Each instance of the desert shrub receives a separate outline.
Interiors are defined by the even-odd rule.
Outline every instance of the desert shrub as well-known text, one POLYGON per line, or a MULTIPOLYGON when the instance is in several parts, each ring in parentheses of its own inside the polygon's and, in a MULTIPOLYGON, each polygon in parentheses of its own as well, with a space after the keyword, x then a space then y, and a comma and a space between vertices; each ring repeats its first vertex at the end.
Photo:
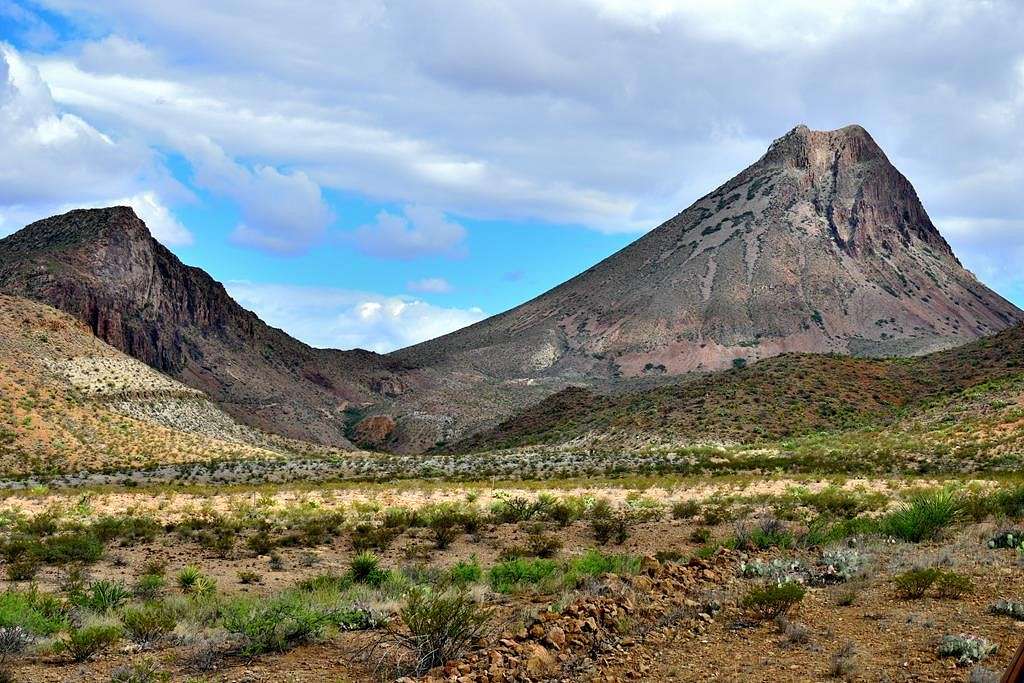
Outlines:
POLYGON ((716 526, 724 522, 729 521, 734 517, 733 513, 729 505, 724 503, 703 506, 701 511, 702 523, 707 526, 716 526))
POLYGON ((689 536, 689 540, 690 542, 702 545, 709 542, 712 537, 712 533, 710 529, 701 525, 692 530, 689 536))
POLYGON ((119 625, 110 623, 95 623, 76 628, 71 628, 61 642, 61 647, 75 662, 84 662, 92 659, 95 655, 117 643, 122 638, 122 630, 119 625))
POLYGON ((224 627, 228 632, 240 637, 242 642, 238 651, 244 656, 251 657, 270 652, 284 652, 300 644, 308 642, 320 635, 329 622, 326 615, 308 608, 296 602, 286 601, 278 601, 266 606, 250 604, 230 610, 224 619, 224 627))
POLYGON ((942 574, 941 570, 934 568, 921 568, 909 570, 894 577, 893 582, 898 596, 904 599, 918 599, 922 598, 942 574))
POLYGON ((851 676, 855 671, 857 667, 858 652, 855 644, 851 641, 846 641, 832 656, 830 660, 829 673, 833 678, 846 677, 851 676))
POLYGON ((122 546, 127 546, 137 542, 152 542, 163 529, 162 525, 153 518, 132 515, 124 516, 115 516, 107 515, 99 518, 89 526, 90 531, 103 542, 120 540, 122 546))
POLYGON ((673 504, 671 509, 672 517, 677 520, 691 519, 700 514, 701 507, 697 501, 690 500, 688 501, 678 501, 673 504))
POLYGON ((535 530, 528 535, 526 543, 526 549, 528 554, 532 556, 544 558, 551 558, 558 554, 562 547, 562 542, 556 537, 552 535, 544 533, 539 530, 535 530))
POLYGON ((536 503, 522 496, 510 496, 496 501, 491 506, 490 513, 492 520, 496 523, 517 523, 530 520, 538 511, 538 507, 536 503))
POLYGON ((449 570, 449 579, 452 584, 460 587, 479 582, 482 578, 483 572, 475 557, 471 557, 469 561, 461 561, 452 566, 449 570))
POLYGON ((799 539, 800 544, 805 547, 816 547, 838 543, 857 536, 864 536, 879 533, 882 522, 868 517, 859 517, 837 520, 828 515, 822 515, 811 521, 807 530, 799 539))
POLYGON ((566 567, 566 573, 570 580, 574 577, 585 577, 596 576, 607 573, 624 574, 636 574, 640 569, 641 560, 639 556, 624 554, 606 554, 596 549, 590 549, 584 554, 569 561, 566 567))
POLYGON ((498 593, 510 593, 521 589, 527 586, 538 584, 552 576, 558 571, 558 564, 552 560, 539 558, 535 559, 518 558, 511 560, 497 563, 490 569, 488 576, 491 587, 498 593))
POLYGON ((672 549, 664 549, 656 552, 655 554, 655 558, 659 563, 672 562, 681 562, 686 556, 678 550, 672 549))
POLYGON ((561 527, 565 527, 581 518, 585 511, 585 502, 580 498, 568 499, 564 498, 560 498, 543 507, 542 512, 543 517, 555 523, 561 527))
POLYGON ((35 636, 51 636, 67 626, 68 607, 64 602, 52 594, 41 592, 34 586, 26 590, 9 589, 0 594, 0 628, 13 627, 23 627, 35 636))
POLYGON ((941 571, 936 580, 934 586, 938 597, 948 599, 959 599, 973 592, 974 586, 971 580, 968 576, 952 571, 941 571))
POLYGON ((24 626, 18 625, 0 626, 0 666, 11 656, 21 654, 31 645, 35 642, 36 636, 24 626))
POLYGON ((446 549, 460 534, 460 527, 464 517, 455 505, 447 504, 441 504, 434 507, 424 513, 426 526, 430 530, 436 549, 446 549))
POLYGON ((1016 549, 1024 546, 1024 531, 1017 529, 1004 529, 999 532, 988 541, 987 546, 992 549, 1016 549))
POLYGON ((246 539, 246 545, 256 556, 266 555, 270 554, 277 546, 279 541, 272 536, 268 530, 264 529, 260 529, 246 539))
POLYGON ((944 636, 938 648, 939 657, 953 657, 957 659, 957 664, 962 666, 976 663, 996 652, 998 646, 983 638, 969 635, 963 634, 959 635, 948 635, 944 636))
POLYGON ((387 573, 380 568, 377 556, 370 552, 362 552, 352 558, 350 565, 351 573, 354 581, 358 583, 364 583, 375 586, 381 585, 387 579, 387 573))
POLYGON ((916 496, 888 515, 884 520, 883 528, 889 534, 901 540, 914 543, 937 538, 941 532, 956 520, 962 508, 961 498, 954 492, 949 490, 942 490, 916 496))
POLYGON ((25 554, 8 561, 6 565, 6 573, 8 580, 13 582, 26 581, 32 581, 36 576, 41 566, 40 560, 33 554, 25 554))
POLYGON ((171 674, 165 671, 160 670, 157 662, 151 658, 147 658, 133 664, 116 668, 111 674, 111 683, 165 683, 171 680, 171 674))
POLYGON ((803 599, 806 591, 802 586, 794 582, 774 583, 751 589, 742 600, 742 606, 755 616, 763 620, 771 620, 784 616, 797 604, 803 599))
POLYGON ((599 544, 605 545, 611 542, 621 545, 628 537, 631 520, 626 511, 613 509, 610 503, 605 499, 600 499, 594 505, 591 511, 591 524, 595 539, 599 544))
POLYGON ((770 518, 761 521, 758 526, 752 529, 744 525, 737 525, 733 545, 738 550, 763 550, 773 548, 789 548, 796 544, 793 536, 788 530, 784 522, 775 518, 770 518))
POLYGON ((350 536, 353 548, 358 552, 374 549, 380 550, 387 549, 400 532, 396 528, 375 525, 371 522, 360 522, 353 526, 350 536))
POLYGON ((460 656, 476 641, 486 633, 492 614, 490 610, 482 607, 465 591, 435 592, 422 588, 412 590, 399 612, 406 630, 389 629, 389 637, 405 650, 410 660, 407 667, 412 673, 419 675, 460 656))
POLYGON ((73 596, 73 602, 78 606, 98 612, 107 612, 123 605, 131 596, 131 592, 125 587, 123 583, 106 580, 100 580, 92 583, 82 592, 73 596))
POLYGON ((216 580, 206 575, 195 565, 187 565, 178 573, 176 581, 179 588, 183 593, 190 595, 205 595, 213 593, 216 589, 216 580))
POLYGON ((384 510, 381 521, 384 528, 394 530, 400 533, 413 526, 417 516, 411 510, 401 507, 392 507, 384 510))
POLYGON ((747 578, 758 578, 768 580, 775 583, 790 582, 800 583, 806 580, 810 575, 810 571, 801 560, 790 558, 776 558, 766 561, 755 558, 748 561, 741 562, 739 569, 740 576, 747 578))
POLYGON ((239 582, 244 585, 253 585, 262 583, 262 577, 259 573, 249 570, 239 570, 237 574, 239 582))
POLYGON ((162 602, 149 602, 139 606, 130 606, 124 609, 121 616, 122 623, 130 639, 135 642, 142 644, 149 644, 157 641, 173 630, 178 622, 174 609, 162 602))
POLYGON ((139 576, 133 589, 134 596, 144 600, 148 600, 156 598, 162 593, 166 586, 166 580, 163 575, 152 573, 146 573, 139 576))
POLYGON ((72 563, 93 564, 102 557, 104 549, 103 543, 93 534, 86 532, 69 532, 45 538, 38 546, 38 558, 46 564, 59 565, 72 563))
POLYGON ((1019 621, 1024 621, 1024 603, 1006 599, 1000 599, 990 607, 990 611, 995 614, 1007 616, 1019 621))
POLYGON ((881 508, 886 502, 885 494, 848 491, 833 484, 816 493, 804 492, 798 495, 798 500, 803 504, 815 509, 819 513, 846 519, 851 519, 862 513, 881 508))

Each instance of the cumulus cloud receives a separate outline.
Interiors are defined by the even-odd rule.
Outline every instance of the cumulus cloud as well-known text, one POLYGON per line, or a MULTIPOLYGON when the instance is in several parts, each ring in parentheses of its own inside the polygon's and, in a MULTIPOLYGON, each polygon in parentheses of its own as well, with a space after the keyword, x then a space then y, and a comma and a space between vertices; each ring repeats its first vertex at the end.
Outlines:
POLYGON ((153 165, 152 153, 143 145, 131 141, 115 140, 79 117, 59 110, 38 71, 10 46, 0 44, 0 156, 8 161, 0 166, 0 233, 12 232, 37 219, 79 207, 93 207, 119 204, 132 206, 160 240, 172 245, 191 243, 192 236, 164 203, 154 184, 178 191, 153 165))
MULTIPOLYGON (((442 207, 452 214, 576 223, 600 230, 640 231, 670 216, 760 155, 771 140, 801 122, 820 129, 861 122, 912 180, 939 226, 955 218, 984 229, 984 220, 1024 220, 1019 198, 1024 158, 1024 5, 1018 2, 863 1, 703 2, 692 0, 498 0, 398 3, 351 0, 341 14, 330 3, 249 2, 245 8, 193 0, 41 0, 54 11, 111 28, 111 36, 35 60, 60 105, 90 121, 108 123, 166 143, 198 133, 215 142, 229 158, 291 174, 302 172, 314 184, 397 203, 442 207)), ((1021 265, 1008 247, 995 255, 1007 269, 1021 265)), ((1011 233, 1009 247, 1024 245, 1024 236, 1011 233)))
POLYGON ((408 206, 403 209, 403 216, 381 210, 374 223, 360 226, 351 237, 354 244, 359 250, 369 255, 385 259, 409 260, 429 256, 463 257, 466 253, 465 244, 466 230, 462 225, 448 220, 440 210, 431 207, 417 206, 408 206))
POLYGON ((439 277, 431 277, 413 281, 411 281, 407 284, 407 289, 412 292, 423 293, 448 293, 452 292, 454 288, 446 279, 439 277))
POLYGON ((249 168, 229 158, 221 148, 208 139, 201 138, 183 144, 194 169, 196 183, 234 200, 240 207, 243 219, 230 236, 237 243, 285 254, 299 253, 323 237, 333 216, 321 194, 320 188, 302 171, 283 173, 273 167, 262 165, 249 168))
POLYGON ((317 347, 346 349, 363 348, 384 353, 442 335, 483 319, 487 315, 479 308, 448 308, 436 306, 415 298, 403 296, 391 296, 332 288, 310 287, 244 282, 228 282, 226 286, 230 294, 244 306, 254 311, 269 324, 283 328, 305 342, 317 347))

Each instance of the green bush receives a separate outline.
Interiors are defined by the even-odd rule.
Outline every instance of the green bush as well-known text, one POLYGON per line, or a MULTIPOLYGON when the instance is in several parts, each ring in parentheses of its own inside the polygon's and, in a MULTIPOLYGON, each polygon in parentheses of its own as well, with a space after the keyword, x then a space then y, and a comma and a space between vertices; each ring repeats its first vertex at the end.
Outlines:
POLYGON ((147 600, 155 598, 159 596, 165 588, 166 584, 166 579, 161 574, 148 573, 140 575, 137 580, 133 590, 135 596, 142 599, 147 600))
POLYGON ((117 643, 122 638, 122 631, 120 625, 112 624, 98 623, 70 629, 61 643, 61 647, 77 662, 84 662, 92 659, 95 655, 117 643))
POLYGON ((377 556, 370 552, 363 552, 351 558, 350 569, 354 581, 358 583, 365 583, 374 586, 379 586, 387 579, 387 573, 380 568, 377 556))
POLYGON ((360 522, 353 527, 351 533, 351 541, 354 549, 358 552, 374 549, 381 550, 386 549, 400 533, 396 528, 384 526, 378 526, 370 522, 360 522))
POLYGON ((779 584, 772 584, 762 587, 753 588, 745 595, 742 601, 742 606, 762 620, 770 620, 785 616, 792 608, 802 600, 806 592, 800 584, 793 582, 784 582, 779 584))
POLYGON ((952 599, 959 599, 973 592, 974 588, 973 583, 969 577, 953 571, 944 571, 940 573, 935 582, 936 593, 939 598, 952 599))
POLYGON ((1024 603, 1006 599, 1000 599, 990 607, 990 611, 995 614, 1007 616, 1019 621, 1024 621, 1024 603))
POLYGON ((624 554, 606 554, 596 549, 590 549, 584 555, 574 558, 567 563, 566 572, 570 578, 577 578, 595 576, 607 573, 622 574, 634 574, 639 571, 641 562, 639 556, 624 554))
POLYGON ((121 620, 130 640, 142 644, 149 644, 157 641, 175 629, 177 618, 174 610, 166 604, 161 602, 149 602, 139 606, 129 606, 123 610, 121 620))
POLYGON ((491 507, 490 512, 493 521, 500 524, 525 522, 534 517, 538 512, 538 504, 522 496, 515 496, 505 498, 494 502, 491 507))
POLYGON ((471 557, 469 561, 461 561, 452 566, 449 571, 449 579, 452 584, 460 587, 479 582, 482 578, 483 572, 475 557, 471 557))
POLYGON ((322 611, 313 609, 299 600, 289 597, 282 597, 265 604, 261 602, 247 602, 237 603, 228 607, 223 622, 225 630, 242 638, 239 653, 249 658, 269 652, 284 652, 318 637, 331 622, 330 615, 322 611))
POLYGON ((82 607, 98 612, 107 612, 123 605, 131 597, 131 593, 122 583, 106 580, 100 580, 92 583, 82 592, 73 596, 73 601, 77 606, 82 607))
POLYGON ((939 578, 942 574, 941 570, 934 568, 913 569, 895 576, 893 580, 897 595, 904 599, 921 599, 939 578))
POLYGON ((600 545, 605 545, 611 542, 621 545, 628 537, 631 520, 626 512, 622 510, 613 510, 608 502, 602 499, 596 503, 591 511, 591 524, 595 539, 600 545))
POLYGON ((696 501, 678 501, 673 504, 671 510, 673 519, 682 520, 693 518, 700 514, 701 508, 700 504, 696 501))
POLYGON ((412 590, 399 613, 407 631, 392 630, 391 635, 411 656, 413 673, 421 675, 432 669, 460 656, 475 642, 485 634, 492 615, 491 611, 480 606, 464 591, 454 591, 438 593, 422 588, 412 590))
POLYGON ((56 596, 41 592, 34 586, 26 590, 9 589, 0 594, 0 627, 23 627, 35 636, 51 636, 66 627, 67 623, 68 606, 56 596))
POLYGON ((488 572, 489 583, 496 592, 503 593, 510 593, 531 585, 536 585, 554 575, 558 570, 558 564, 552 560, 538 558, 534 559, 518 558, 496 564, 488 572))
POLYGON ((962 508, 962 502, 959 496, 952 491, 945 490, 918 495, 885 518, 883 528, 887 533, 901 540, 914 543, 937 538, 943 530, 955 522, 962 508))
POLYGON ((62 565, 72 563, 93 564, 102 557, 104 549, 103 543, 93 534, 69 532, 44 539, 38 547, 39 559, 47 564, 62 565))

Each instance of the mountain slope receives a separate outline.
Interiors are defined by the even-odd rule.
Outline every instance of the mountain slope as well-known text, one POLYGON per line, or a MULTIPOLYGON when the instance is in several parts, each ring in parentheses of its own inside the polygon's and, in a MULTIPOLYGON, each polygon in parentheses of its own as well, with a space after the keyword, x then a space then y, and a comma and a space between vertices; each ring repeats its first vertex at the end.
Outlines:
POLYGON ((984 286, 963 268, 928 217, 910 183, 892 165, 865 130, 855 125, 835 131, 812 131, 801 125, 771 145, 765 156, 718 189, 629 246, 562 285, 510 311, 448 335, 392 354, 410 365, 472 368, 503 378, 552 376, 581 381, 714 370, 787 352, 831 352, 869 356, 904 355, 952 347, 995 332, 1024 319, 1020 310, 984 286))
POLYGON ((85 322, 98 338, 208 396, 231 415, 252 426, 289 437, 350 448, 346 435, 346 409, 405 391, 400 363, 366 351, 343 352, 313 349, 261 321, 230 298, 223 287, 202 270, 187 266, 151 237, 144 223, 127 207, 81 210, 35 222, 0 242, 0 290, 49 304, 85 322))
POLYGON ((134 467, 217 459, 246 459, 280 457, 298 446, 235 423, 200 392, 164 376, 97 339, 86 326, 66 314, 25 299, 0 295, 0 473, 7 475, 134 467))
POLYGON ((572 444, 583 449, 618 449, 711 442, 751 443, 792 437, 818 431, 837 431, 884 422, 906 407, 957 394, 969 388, 1024 373, 1024 326, 1017 326, 958 348, 909 359, 870 359, 836 355, 784 354, 752 365, 646 391, 616 395, 600 395, 581 388, 565 389, 497 426, 452 445, 451 451, 461 452, 538 445, 572 444))

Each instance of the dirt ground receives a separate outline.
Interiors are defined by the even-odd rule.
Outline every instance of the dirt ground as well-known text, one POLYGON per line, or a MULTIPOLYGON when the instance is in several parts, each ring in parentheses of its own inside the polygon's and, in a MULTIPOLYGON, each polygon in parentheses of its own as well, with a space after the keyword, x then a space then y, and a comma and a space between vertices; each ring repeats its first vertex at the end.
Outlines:
MULTIPOLYGON (((694 568, 698 581, 674 592, 657 587, 671 584, 667 562, 650 582, 630 583, 629 599, 639 604, 684 601, 703 604, 710 595, 723 606, 720 612, 699 619, 632 631, 628 626, 607 633, 616 656, 597 658, 585 678, 560 674, 507 680, 795 681, 967 681, 972 669, 938 657, 935 650, 943 635, 967 633, 985 637, 1000 648, 982 664, 995 672, 1004 668, 1024 636, 1024 623, 989 612, 997 598, 1024 599, 1024 564, 1015 550, 989 549, 986 544, 1000 524, 989 522, 952 528, 940 541, 912 544, 873 539, 857 548, 868 561, 862 577, 844 584, 809 588, 806 597, 787 617, 795 636, 777 623, 753 621, 736 602, 755 582, 740 576, 740 563, 752 559, 795 558, 813 562, 818 551, 776 549, 722 556, 708 569, 694 568), (915 566, 937 566, 970 576, 975 592, 959 599, 898 600, 892 584, 893 575, 915 566), (841 675, 836 675, 836 653, 847 652, 841 675)), ((185 667, 182 646, 170 646, 147 653, 135 645, 123 645, 87 664, 72 664, 60 654, 35 655, 16 662, 15 681, 107 681, 115 668, 151 655, 179 681, 354 681, 375 679, 371 668, 356 656, 373 634, 354 631, 278 655, 266 655, 249 660, 228 656, 212 671, 200 673, 185 667)), ((90 577, 118 580, 130 585, 148 561, 166 561, 169 577, 190 563, 216 579, 221 592, 270 595, 327 570, 345 571, 354 553, 345 534, 316 549, 280 548, 281 569, 274 571, 267 556, 253 556, 241 547, 224 558, 171 534, 128 548, 110 548, 102 560, 88 569, 90 577), (243 586, 237 572, 247 570, 260 574, 263 583, 243 586)), ((446 551, 432 549, 422 529, 410 529, 379 555, 384 568, 397 568, 414 562, 440 568, 474 556, 485 568, 497 562, 503 549, 524 542, 527 532, 522 524, 485 524, 477 534, 460 536, 446 551)), ((236 491, 211 498, 183 493, 165 496, 140 491, 93 495, 88 501, 95 512, 153 511, 171 520, 204 504, 222 510, 254 494, 236 491)), ((702 545, 691 538, 698 520, 676 520, 667 514, 660 520, 635 524, 626 542, 606 549, 650 558, 659 552, 678 551, 681 569, 702 545)), ((324 506, 372 500, 385 505, 415 505, 442 500, 465 500, 467 490, 454 485, 445 490, 393 490, 346 488, 316 492, 279 491, 280 502, 308 501, 311 496, 324 506)), ((644 496, 669 502, 737 495, 759 496, 785 493, 789 482, 751 480, 645 489, 644 496)), ((486 599, 507 614, 536 614, 552 606, 563 607, 571 596, 526 593, 507 596, 490 593, 486 599)), ((564 529, 548 529, 563 542, 560 557, 579 555, 596 544, 588 522, 576 521, 564 529)), ((59 501, 53 495, 5 499, 0 508, 40 511, 59 501)), ((847 481, 844 486, 894 494, 921 481, 847 481)), ((572 487, 557 494, 600 494, 622 502, 629 493, 626 489, 572 487)), ((36 578, 41 590, 59 590, 65 574, 48 566, 36 578)), ((736 522, 723 522, 710 527, 713 539, 733 534, 736 522)), ((477 504, 485 508, 499 491, 477 489, 477 504)), ((827 482, 799 482, 813 489, 827 482)))

